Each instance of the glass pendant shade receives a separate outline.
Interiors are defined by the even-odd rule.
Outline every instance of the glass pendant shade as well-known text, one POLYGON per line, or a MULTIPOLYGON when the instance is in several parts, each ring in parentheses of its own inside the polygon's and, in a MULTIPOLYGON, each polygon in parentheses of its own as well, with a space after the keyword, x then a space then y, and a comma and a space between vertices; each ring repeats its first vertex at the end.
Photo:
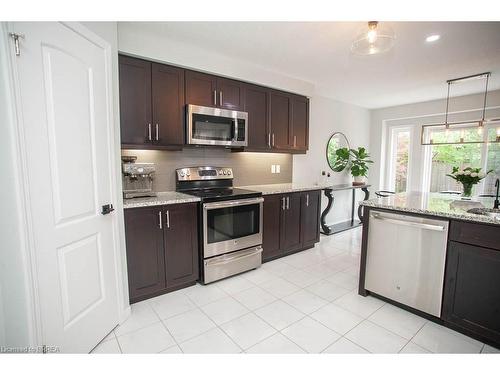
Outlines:
POLYGON ((354 54, 361 55, 370 55, 383 53, 389 50, 393 47, 395 39, 395 33, 388 27, 381 27, 377 21, 370 21, 367 28, 358 35, 352 43, 351 50, 354 54))

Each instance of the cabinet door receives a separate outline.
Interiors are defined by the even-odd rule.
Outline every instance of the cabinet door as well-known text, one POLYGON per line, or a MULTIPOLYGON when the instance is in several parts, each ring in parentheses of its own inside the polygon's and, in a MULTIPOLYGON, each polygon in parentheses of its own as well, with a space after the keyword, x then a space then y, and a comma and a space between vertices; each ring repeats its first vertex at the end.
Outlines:
POLYGON ((185 75, 186 104, 191 104, 203 106, 217 106, 217 80, 215 76, 197 72, 186 70, 185 75))
POLYGON ((293 193, 284 195, 286 201, 281 228, 281 247, 284 252, 290 252, 298 250, 302 247, 301 230, 301 193, 293 193))
POLYGON ((275 195, 267 195, 264 197, 263 210, 263 260, 267 260, 278 256, 282 254, 280 247, 280 240, 281 218, 283 210, 282 195, 277 194, 275 195))
POLYGON ((268 114, 269 102, 269 90, 265 88, 251 85, 247 85, 245 92, 245 106, 244 110, 248 113, 248 147, 254 149, 269 149, 271 145, 271 141, 269 137, 268 114))
POLYGON ((130 302, 133 303, 157 294, 166 288, 165 267, 165 258, 163 242, 163 231, 160 227, 160 223, 161 209, 153 207, 151 208, 134 208, 124 210, 126 243, 127 263, 129 286, 129 294, 130 302))
POLYGON ((152 63, 152 100, 153 122, 153 138, 155 144, 164 145, 182 145, 184 142, 184 115, 185 111, 184 78, 184 71, 183 69, 160 64, 152 63))
POLYGON ((291 99, 289 95, 275 90, 271 90, 270 97, 270 122, 272 142, 272 147, 275 149, 290 149, 290 127, 291 105, 291 99))
POLYGON ((449 241, 447 253, 447 260, 442 313, 444 320, 460 326, 500 344, 500 251, 476 246, 449 241))
POLYGON ((290 142, 293 148, 297 150, 302 150, 304 151, 308 149, 308 130, 309 108, 309 103, 307 97, 297 96, 292 96, 292 108, 291 131, 291 138, 290 142))
POLYGON ((321 191, 309 191, 302 194, 301 200, 302 198, 301 225, 301 231, 303 247, 310 247, 319 241, 319 228, 320 206, 321 191))
POLYGON ((121 140, 121 144, 136 145, 142 145, 153 140, 149 136, 149 128, 152 123, 151 100, 151 63, 146 61, 125 56, 119 56, 119 80, 121 140))
POLYGON ((234 110, 243 110, 244 106, 244 85, 240 82, 233 80, 222 78, 217 78, 217 100, 218 106, 224 108, 234 110))
POLYGON ((198 231, 197 210, 197 203, 190 203, 188 204, 177 204, 164 207, 164 223, 166 262, 166 271, 167 285, 169 289, 187 283, 196 281, 198 278, 198 248, 197 235, 198 231))

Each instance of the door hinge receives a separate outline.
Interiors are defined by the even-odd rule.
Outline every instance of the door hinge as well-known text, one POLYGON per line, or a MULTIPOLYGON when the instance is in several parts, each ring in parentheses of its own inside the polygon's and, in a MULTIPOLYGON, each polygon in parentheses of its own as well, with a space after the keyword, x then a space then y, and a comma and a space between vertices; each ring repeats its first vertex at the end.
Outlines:
POLYGON ((20 56, 20 49, 19 40, 20 38, 23 39, 25 38, 25 35, 23 34, 11 32, 9 32, 9 35, 14 41, 15 54, 16 56, 20 56))

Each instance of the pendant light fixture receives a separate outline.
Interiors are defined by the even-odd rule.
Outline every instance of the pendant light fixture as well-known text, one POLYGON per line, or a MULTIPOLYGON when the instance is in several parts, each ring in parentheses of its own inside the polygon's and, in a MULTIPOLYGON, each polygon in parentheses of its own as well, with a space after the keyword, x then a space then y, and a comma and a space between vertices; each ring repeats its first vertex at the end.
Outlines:
POLYGON ((393 47, 395 39, 395 33, 388 27, 381 27, 377 21, 368 21, 368 28, 364 30, 356 37, 351 46, 351 50, 354 54, 361 55, 371 55, 383 53, 389 50, 393 47))
POLYGON ((458 144, 485 143, 496 143, 500 142, 500 119, 485 119, 489 79, 491 72, 487 72, 469 76, 448 80, 447 98, 446 103, 445 119, 444 123, 422 125, 421 140, 421 145, 458 144), (453 84, 461 83, 478 79, 485 79, 485 88, 483 100, 482 116, 479 120, 456 122, 448 122, 449 113, 450 89, 453 84))

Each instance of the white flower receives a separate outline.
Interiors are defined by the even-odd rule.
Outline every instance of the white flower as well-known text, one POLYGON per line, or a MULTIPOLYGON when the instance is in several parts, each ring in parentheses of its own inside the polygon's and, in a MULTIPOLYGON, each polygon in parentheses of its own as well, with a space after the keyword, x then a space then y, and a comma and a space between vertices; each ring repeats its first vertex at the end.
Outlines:
POLYGON ((462 175, 465 173, 461 170, 460 170, 456 172, 456 175, 462 175))
POLYGON ((473 172, 469 175, 472 177, 476 177, 479 175, 477 174, 479 173, 473 172))
POLYGON ((482 179, 483 178, 487 175, 483 172, 479 172, 478 175, 478 177, 482 179))
POLYGON ((462 173, 465 175, 470 175, 471 173, 471 171, 469 170, 467 170, 462 173))

